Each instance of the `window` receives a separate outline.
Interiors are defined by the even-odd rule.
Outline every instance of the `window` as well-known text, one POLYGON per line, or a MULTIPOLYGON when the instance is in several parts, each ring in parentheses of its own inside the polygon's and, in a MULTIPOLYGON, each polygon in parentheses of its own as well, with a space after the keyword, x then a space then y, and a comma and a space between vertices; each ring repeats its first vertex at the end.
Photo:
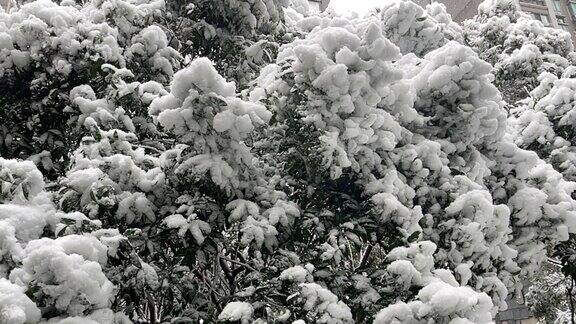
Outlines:
POLYGON ((570 4, 570 8, 573 16, 576 17, 576 3, 572 2, 568 3, 570 4))
POLYGON ((540 15, 540 19, 544 25, 545 26, 550 26, 550 22, 548 16, 546 15, 540 15))
POLYGON ((548 16, 544 14, 532 13, 534 19, 538 20, 542 22, 544 26, 550 26, 550 20, 548 16))
POLYGON ((543 0, 521 0, 521 2, 527 3, 534 4, 542 6, 545 6, 545 1, 543 0))
POLYGON ((560 0, 555 0, 553 1, 554 5, 554 8, 557 13, 561 13, 562 12, 562 8, 561 5, 560 0))

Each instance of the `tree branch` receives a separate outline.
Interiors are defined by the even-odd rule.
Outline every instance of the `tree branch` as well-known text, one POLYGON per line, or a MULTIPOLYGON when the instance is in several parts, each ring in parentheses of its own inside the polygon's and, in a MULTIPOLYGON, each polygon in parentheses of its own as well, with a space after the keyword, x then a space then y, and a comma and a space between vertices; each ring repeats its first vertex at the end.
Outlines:
POLYGON ((359 266, 355 269, 354 273, 355 272, 363 268, 367 265, 369 258, 374 246, 371 243, 367 248, 362 257, 359 266))

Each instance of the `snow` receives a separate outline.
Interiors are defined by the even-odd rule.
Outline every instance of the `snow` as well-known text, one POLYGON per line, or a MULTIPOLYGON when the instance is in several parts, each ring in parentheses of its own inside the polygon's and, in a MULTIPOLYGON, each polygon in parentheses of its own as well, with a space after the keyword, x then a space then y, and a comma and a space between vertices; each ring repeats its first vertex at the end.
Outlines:
POLYGON ((207 59, 195 59, 188 68, 177 72, 172 83, 170 94, 156 99, 150 104, 149 113, 156 117, 159 124, 166 130, 178 136, 181 142, 189 144, 195 148, 196 155, 188 157, 176 171, 180 173, 190 172, 196 174, 204 174, 209 171, 212 181, 226 190, 231 190, 239 185, 240 170, 252 167, 253 157, 248 148, 243 142, 257 126, 265 125, 271 117, 271 113, 261 105, 236 98, 234 82, 226 82, 224 78, 218 74, 212 63, 207 59), (193 102, 199 99, 206 103, 214 102, 203 109, 191 106, 193 102))
MULTIPOLYGON (((81 235, 68 235, 56 239, 55 241, 67 255, 76 254, 81 255, 86 260, 95 261, 99 263, 100 265, 105 266, 107 262, 107 249, 97 238, 81 235)), ((32 242, 27 245, 27 249, 33 250, 34 249, 39 248, 44 244, 50 244, 52 241, 37 240, 32 242)))
POLYGON ((7 160, 0 157, 0 202, 24 202, 32 199, 44 190, 45 185, 42 173, 37 169, 33 162, 27 161, 7 160))
POLYGON ((395 304, 384 309, 377 314, 374 322, 375 324, 394 323, 416 323, 429 318, 433 318, 436 316, 447 317, 452 319, 450 323, 492 323, 492 315, 490 311, 492 307, 492 303, 490 297, 484 293, 478 293, 468 287, 455 287, 441 281, 437 281, 427 285, 419 291, 417 301, 395 304))
MULTIPOLYGON (((13 226, 5 221, 0 221, 0 261, 9 262, 12 260, 19 260, 22 256, 22 248, 17 239, 15 235, 15 230, 13 226)), ((5 275, 0 272, 0 276, 4 277, 5 275)))
POLYGON ((289 8, 293 9, 298 13, 304 16, 306 16, 310 14, 310 3, 306 0, 290 0, 289 8))
MULTIPOLYGON (((461 26, 453 22, 443 5, 434 3, 424 8, 405 0, 378 2, 378 10, 356 14, 313 13, 306 0, 262 0, 195 3, 184 7, 160 0, 96 0, 85 4, 37 0, 0 14, 0 78, 7 87, 28 86, 34 98, 20 98, 39 114, 18 121, 33 132, 43 127, 44 115, 60 119, 67 151, 57 159, 47 135, 32 136, 30 148, 6 155, 27 161, 0 158, 0 323, 125 323, 149 320, 147 312, 116 313, 118 304, 128 309, 147 309, 155 298, 188 306, 200 299, 178 294, 192 285, 212 296, 201 301, 207 312, 187 315, 242 323, 263 322, 265 316, 298 323, 351 323, 375 318, 375 323, 489 323, 510 294, 522 292, 522 283, 539 272, 553 247, 576 233, 576 158, 571 129, 576 126, 574 49, 568 33, 550 29, 522 14, 510 0, 485 0, 477 17, 461 26), (260 296, 275 296, 279 287, 288 298, 274 306, 260 296), (213 297, 232 292, 219 314, 213 297), (132 289, 140 299, 119 292, 132 289)), ((177 320, 179 310, 157 307, 158 321, 177 320)), ((1 138, 1 151, 24 139, 22 135, 1 138)))
MULTIPOLYGON (((395 248, 387 257, 394 261, 385 269, 403 290, 407 290, 414 286, 421 287, 415 300, 407 303, 399 302, 386 307, 377 314, 374 323, 414 323, 438 316, 445 318, 457 319, 466 323, 491 323, 494 310, 492 300, 486 293, 480 293, 467 286, 461 285, 456 281, 452 272, 446 269, 434 269, 434 258, 437 248, 433 242, 424 242, 412 244, 407 248, 395 248)), ((470 267, 472 262, 458 266, 454 272, 461 274, 461 283, 465 284, 470 278, 470 267)))
POLYGON ((440 117, 445 113, 440 106, 434 112, 434 118, 444 120, 441 124, 449 120, 454 121, 438 125, 443 129, 447 129, 452 135, 450 140, 478 143, 488 143, 497 141, 503 137, 505 130, 507 116, 502 106, 497 89, 490 82, 491 65, 477 58, 471 49, 454 42, 450 42, 445 46, 426 55, 426 57, 430 62, 415 79, 421 97, 416 105, 425 105, 420 109, 427 115, 432 113, 426 106, 433 103, 425 98, 432 96, 439 96, 451 102, 464 99, 476 107, 473 111, 467 112, 465 111, 472 108, 461 103, 459 117, 445 118, 440 117))
POLYGON ((5 221, 5 224, 10 225, 14 228, 16 238, 20 241, 27 242, 38 238, 42 235, 44 228, 48 225, 47 220, 47 211, 40 207, 16 205, 12 204, 0 204, 0 220, 5 221))
MULTIPOLYGON (((443 228, 453 244, 434 255, 435 248, 423 246, 419 256, 396 257, 397 249, 388 255, 392 262, 387 270, 403 289, 426 285, 436 276, 452 284, 469 284, 490 294, 496 305, 504 305, 508 287, 515 286, 510 274, 519 270, 518 264, 509 260, 519 256, 510 238, 510 207, 495 202, 490 191, 484 189, 484 180, 491 175, 490 167, 483 156, 485 149, 504 140, 507 114, 499 91, 493 84, 492 67, 481 59, 469 48, 454 41, 460 37, 458 33, 434 39, 416 55, 412 54, 398 59, 403 46, 412 51, 404 28, 414 27, 399 18, 398 23, 382 27, 369 18, 344 20, 321 18, 306 38, 282 47, 276 63, 263 70, 251 95, 252 100, 259 100, 265 94, 276 93, 279 104, 273 109, 292 114, 292 104, 301 116, 301 127, 312 127, 319 132, 322 158, 321 170, 327 170, 334 180, 351 173, 360 178, 357 183, 369 197, 373 211, 385 222, 394 222, 405 237, 438 239, 437 231, 443 228), (277 68, 292 67, 295 83, 283 78, 277 68), (449 190, 450 203, 443 203, 429 198, 449 190), (433 269, 436 258, 446 260, 452 269, 433 269), (301 101, 291 102, 292 94, 300 91, 306 95, 306 106, 301 101), (506 270, 494 274, 493 262, 504 262, 506 270), (462 164, 465 176, 450 174, 457 167, 462 164), (388 30, 395 35, 392 43, 381 35, 388 30), (427 212, 437 215, 424 214, 422 206, 430 203, 427 212), (428 185, 438 180, 438 188, 428 185), (465 152, 466 158, 455 157, 465 152)), ((319 248, 320 260, 340 265, 343 258, 341 244, 331 235, 319 248)), ((424 16, 422 9, 400 1, 388 4, 388 14, 424 16)), ((429 7, 430 11, 445 23, 451 24, 440 7, 429 7)), ((434 18, 426 17, 430 24, 439 23, 434 18)), ((414 39, 414 44, 426 44, 421 39, 414 39)))
POLYGON ((416 269, 412 263, 406 260, 396 260, 391 263, 386 269, 389 274, 397 276, 396 282, 401 285, 406 289, 414 285, 422 285, 422 278, 420 272, 416 269))
POLYGON ((295 203, 291 202, 287 202, 280 200, 275 203, 274 206, 264 211, 263 216, 267 217, 268 221, 273 225, 276 226, 278 223, 286 227, 291 226, 294 222, 295 218, 300 217, 301 213, 298 207, 295 203))
POLYGON ((279 277, 282 280, 292 281, 298 283, 303 283, 309 280, 306 278, 310 279, 310 275, 308 271, 308 270, 301 266, 295 266, 289 268, 282 271, 279 277))
POLYGON ((117 196, 118 200, 118 207, 117 216, 120 218, 125 218, 126 222, 129 224, 136 222, 152 222, 156 219, 155 212, 156 208, 148 199, 144 193, 130 193, 126 192, 117 196))
POLYGON ((253 202, 241 199, 230 202, 226 207, 226 211, 227 209, 230 213, 230 220, 234 221, 235 220, 240 220, 244 219, 250 215, 255 216, 259 215, 259 209, 258 205, 253 202))
POLYGON ((68 174, 67 181, 67 185, 79 192, 83 192, 91 188, 91 186, 104 176, 104 173, 100 169, 96 168, 89 168, 75 171, 68 174))
POLYGON ((479 314, 468 318, 475 323, 489 323, 493 319, 490 315, 490 311, 492 307, 492 303, 489 297, 484 293, 479 294, 475 292, 470 288, 466 287, 453 287, 445 283, 437 282, 427 286, 419 292, 418 296, 423 302, 428 303, 432 306, 436 313, 445 316, 451 313, 459 313, 471 308, 479 314))
POLYGON ((127 316, 121 313, 115 313, 109 309, 100 309, 94 311, 87 316, 61 317, 56 317, 41 323, 52 324, 85 324, 83 323, 92 324, 127 324, 132 323, 127 316))
POLYGON ((224 97, 234 96, 235 92, 235 84, 232 82, 227 82, 223 77, 218 74, 211 61, 205 58, 201 58, 194 61, 185 69, 178 71, 174 76, 171 86, 171 93, 177 98, 182 101, 191 95, 191 99, 195 98, 201 93, 205 93, 218 95, 224 97))
POLYGON ((148 54, 153 54, 157 52, 162 49, 166 48, 168 45, 168 40, 166 35, 162 29, 158 26, 152 25, 154 26, 149 26, 145 28, 135 37, 142 42, 148 54))
MULTIPOLYGON (((12 271, 9 278, 12 282, 22 286, 34 282, 46 297, 49 304, 59 310, 64 311, 73 316, 80 315, 89 310, 108 307, 112 301, 114 287, 104 274, 99 263, 91 260, 74 252, 80 252, 93 259, 102 257, 100 252, 105 251, 100 247, 99 252, 91 251, 88 247, 78 246, 78 241, 70 242, 70 239, 58 239, 54 240, 46 238, 30 242, 26 247, 25 256, 22 261, 22 266, 12 271)), ((88 238, 98 248, 97 240, 88 238)))
POLYGON ((351 311, 349 307, 343 302, 338 300, 338 297, 328 290, 315 283, 300 283, 301 294, 305 301, 303 308, 317 315, 316 323, 337 323, 341 324, 348 323, 353 323, 351 311))
POLYGON ((25 293, 25 289, 12 283, 4 278, 0 278, 0 322, 8 324, 15 324, 34 323, 39 322, 41 318, 41 314, 40 310, 30 298, 25 293))
POLYGON ((543 206, 547 203, 548 197, 545 193, 535 188, 525 188, 517 191, 515 195, 510 198, 510 205, 518 211, 517 216, 520 220, 518 225, 530 225, 540 219, 543 206))
POLYGON ((504 13, 515 12, 517 7, 513 0, 484 0, 478 7, 478 12, 480 16, 498 16, 504 13))
POLYGON ((0 29, 3 35, 3 48, 10 48, 9 42, 18 45, 19 50, 12 49, 9 55, 3 57, 0 67, 0 75, 6 73, 5 69, 15 65, 22 69, 26 69, 32 61, 37 61, 43 58, 41 54, 42 48, 58 48, 64 56, 56 57, 49 61, 52 66, 48 71, 52 73, 58 73, 66 76, 71 72, 72 66, 63 58, 66 57, 71 59, 87 48, 95 49, 91 55, 96 59, 102 58, 109 62, 123 62, 121 55, 122 51, 116 41, 117 32, 105 25, 94 23, 82 12, 70 6, 60 6, 49 0, 39 0, 24 4, 19 10, 14 11, 3 19, 6 23, 0 29), (77 34, 80 38, 76 39, 77 34))
POLYGON ((253 244, 259 249, 263 246, 271 250, 277 245, 277 239, 276 237, 278 233, 277 229, 269 223, 268 219, 262 219, 258 220, 251 216, 248 216, 242 225, 241 231, 242 235, 241 241, 242 245, 247 246, 253 244))
POLYGON ((385 36, 398 46, 403 54, 412 53, 421 56, 444 45, 451 40, 462 41, 461 31, 457 25, 451 21, 451 19, 442 5, 436 4, 428 6, 425 10, 413 2, 401 0, 386 1, 382 6, 380 11, 378 17, 382 24, 382 30, 385 36), (433 17, 441 19, 441 23, 433 17))
POLYGON ((209 224, 201 220, 198 220, 196 214, 192 213, 186 218, 179 214, 171 215, 164 219, 164 222, 168 228, 178 228, 178 234, 180 237, 184 237, 188 231, 189 231, 195 240, 197 244, 201 245, 205 239, 205 235, 210 233, 211 229, 209 224))
POLYGON ((140 284, 144 284, 148 286, 152 289, 158 289, 160 286, 158 275, 155 269, 147 263, 143 262, 139 262, 141 267, 138 271, 136 275, 136 279, 140 284))
POLYGON ((105 246, 107 251, 107 255, 118 259, 118 249, 122 241, 125 241, 127 238, 120 234, 118 229, 101 229, 94 231, 90 234, 96 238, 105 246))
POLYGON ((218 319, 222 321, 238 321, 244 324, 249 323, 252 317, 254 311, 252 306, 250 303, 242 302, 229 302, 224 308, 220 314, 218 315, 218 319))
MULTIPOLYGON (((137 35, 132 38, 132 44, 125 55, 129 59, 135 59, 142 58, 147 59, 148 63, 154 71, 160 72, 169 77, 174 74, 174 65, 177 65, 177 61, 182 60, 181 55, 175 50, 168 45, 168 38, 164 31, 158 26, 152 25, 142 29, 137 35)), ((161 77, 159 80, 165 81, 161 77)))

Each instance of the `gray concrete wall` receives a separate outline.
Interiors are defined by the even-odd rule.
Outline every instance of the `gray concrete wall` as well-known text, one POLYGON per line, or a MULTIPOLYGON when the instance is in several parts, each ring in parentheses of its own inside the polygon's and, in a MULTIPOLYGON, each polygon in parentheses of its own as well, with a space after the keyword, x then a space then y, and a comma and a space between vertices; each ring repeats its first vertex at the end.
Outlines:
MULTIPOLYGON (((465 20, 474 17, 477 13, 477 6, 484 0, 411 0, 423 7, 432 2, 440 2, 445 4, 448 12, 450 13, 454 21, 460 23, 465 20)), ((321 10, 324 10, 329 4, 330 0, 310 0, 312 1, 321 2, 321 10)), ((348 0, 353 1, 355 0, 348 0)))
POLYGON ((474 17, 477 13, 477 9, 482 0, 438 0, 434 2, 440 2, 446 5, 447 10, 451 15, 453 20, 460 23, 467 19, 474 17))

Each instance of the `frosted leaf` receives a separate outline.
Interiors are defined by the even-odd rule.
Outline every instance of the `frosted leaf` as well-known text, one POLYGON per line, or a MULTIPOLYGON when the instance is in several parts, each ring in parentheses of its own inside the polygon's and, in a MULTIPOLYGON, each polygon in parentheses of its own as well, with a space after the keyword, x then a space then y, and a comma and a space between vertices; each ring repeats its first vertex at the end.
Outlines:
POLYGON ((150 222, 154 221, 156 217, 155 212, 156 207, 149 201, 145 194, 141 193, 124 193, 118 196, 118 207, 117 216, 120 218, 125 218, 127 223, 130 224, 136 222, 150 222))
POLYGON ((141 267, 138 271, 136 275, 136 279, 141 283, 145 284, 152 289, 159 289, 160 285, 157 274, 155 270, 152 266, 145 262, 141 261, 140 263, 141 267))
POLYGON ((257 217, 260 213, 260 209, 256 203, 242 199, 238 199, 231 202, 226 206, 226 210, 230 212, 230 221, 242 220, 250 216, 257 217))
POLYGON ((108 256, 111 256, 117 258, 118 256, 118 250, 122 241, 125 241, 127 238, 119 233, 119 229, 100 229, 90 233, 90 235, 95 237, 107 248, 107 252, 108 256))
POLYGON ((277 239, 276 237, 278 233, 277 229, 273 226, 265 219, 257 220, 251 216, 248 216, 241 226, 241 234, 242 232, 241 241, 242 245, 247 246, 254 244, 259 250, 263 245, 271 251, 277 244, 277 239))
POLYGON ((197 220, 197 214, 193 213, 186 218, 179 214, 171 215, 164 219, 164 223, 170 228, 178 228, 178 235, 183 238, 189 230, 196 241, 196 243, 200 245, 204 242, 205 238, 205 234, 209 234, 211 232, 211 228, 209 224, 201 220, 197 220))

